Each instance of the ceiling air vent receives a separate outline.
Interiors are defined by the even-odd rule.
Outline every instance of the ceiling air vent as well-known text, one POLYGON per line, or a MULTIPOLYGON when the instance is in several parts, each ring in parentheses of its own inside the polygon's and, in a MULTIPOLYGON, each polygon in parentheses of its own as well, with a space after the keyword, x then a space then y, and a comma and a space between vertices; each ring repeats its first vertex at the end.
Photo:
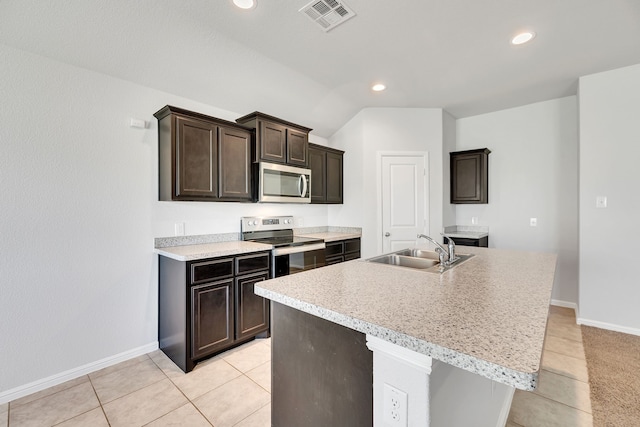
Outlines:
POLYGON ((356 15, 344 2, 335 0, 314 0, 299 10, 317 24, 326 32, 334 28, 356 15))

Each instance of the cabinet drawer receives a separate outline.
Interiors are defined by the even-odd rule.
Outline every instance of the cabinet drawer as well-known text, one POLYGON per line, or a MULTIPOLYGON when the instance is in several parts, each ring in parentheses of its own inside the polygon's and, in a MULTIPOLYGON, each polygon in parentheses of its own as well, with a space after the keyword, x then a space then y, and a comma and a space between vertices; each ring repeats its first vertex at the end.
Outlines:
POLYGON ((336 242, 326 243, 325 246, 325 256, 328 258, 333 256, 342 255, 344 252, 344 241, 338 241, 336 242))
POLYGON ((343 260, 345 260, 343 256, 335 256, 337 257, 326 258, 325 265, 330 265, 340 263, 345 261, 343 260))
POLYGON ((265 270, 269 270, 270 256, 270 252, 262 252, 260 253, 255 253, 248 255, 240 256, 236 257, 236 274, 239 275, 265 270))
POLYGON ((347 253, 360 252, 360 249, 361 243, 359 238, 355 238, 357 239, 353 239, 344 241, 344 253, 347 253))
POLYGON ((190 274, 191 272, 191 284, 198 284, 213 280, 218 280, 234 276, 234 267, 233 258, 222 258, 220 259, 216 259, 191 263, 190 274))
POLYGON ((360 251, 358 251, 356 252, 348 253, 344 255, 344 260, 347 261, 360 258, 360 251))

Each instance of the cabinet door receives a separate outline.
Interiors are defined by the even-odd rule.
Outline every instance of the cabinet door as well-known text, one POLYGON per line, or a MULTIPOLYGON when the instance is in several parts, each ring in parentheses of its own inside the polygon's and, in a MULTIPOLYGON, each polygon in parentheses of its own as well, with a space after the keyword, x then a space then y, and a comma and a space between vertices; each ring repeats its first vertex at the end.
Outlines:
POLYGON ((291 129, 287 129, 287 163, 292 165, 305 166, 307 165, 308 137, 307 133, 291 129))
POLYGON ((330 152, 326 152, 326 203, 341 204, 343 203, 343 155, 341 154, 330 152))
POLYGON ((451 194, 450 199, 451 203, 464 204, 484 204, 488 203, 488 155, 492 151, 486 149, 471 150, 460 152, 454 152, 450 153, 450 166, 451 194))
POLYGON ((254 294, 254 288, 255 283, 269 279, 269 273, 266 271, 256 274, 238 277, 236 279, 236 340, 253 336, 269 329, 270 301, 254 294))
POLYGON ((286 146, 286 127, 279 124, 267 121, 260 121, 260 131, 258 135, 259 155, 259 160, 281 163, 285 163, 287 159, 286 146))
POLYGON ((233 343, 234 339, 234 329, 233 278, 221 281, 191 287, 191 358, 195 360, 208 355, 233 343))
POLYGON ((324 203, 326 200, 326 181, 325 177, 326 161, 326 152, 309 146, 308 152, 309 168, 311 171, 311 203, 324 203))
POLYGON ((175 147, 176 152, 175 163, 175 199, 217 199, 217 125, 199 120, 181 117, 176 117, 176 124, 175 147))
POLYGON ((220 128, 219 149, 219 195, 221 199, 244 200, 251 201, 251 136, 250 132, 239 129, 227 128, 220 128))

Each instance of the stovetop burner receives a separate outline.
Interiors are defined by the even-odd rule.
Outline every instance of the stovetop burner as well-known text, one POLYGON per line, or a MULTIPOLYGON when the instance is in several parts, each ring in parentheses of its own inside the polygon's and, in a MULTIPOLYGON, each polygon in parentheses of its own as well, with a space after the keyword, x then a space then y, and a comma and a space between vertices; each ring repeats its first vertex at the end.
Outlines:
POLYGON ((323 242, 322 239, 294 236, 293 231, 293 225, 294 221, 292 216, 281 216, 277 217, 245 217, 241 218, 241 224, 242 240, 270 244, 275 247, 292 246, 300 246, 310 244, 323 242))

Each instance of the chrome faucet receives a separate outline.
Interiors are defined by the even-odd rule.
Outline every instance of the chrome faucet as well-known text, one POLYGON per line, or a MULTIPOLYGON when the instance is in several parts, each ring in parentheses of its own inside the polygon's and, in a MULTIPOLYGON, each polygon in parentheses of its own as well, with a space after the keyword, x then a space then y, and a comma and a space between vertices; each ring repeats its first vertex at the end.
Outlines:
POLYGON ((423 234, 418 234, 416 238, 424 238, 432 243, 436 246, 435 250, 438 254, 440 263, 443 266, 447 266, 451 263, 450 260, 448 251, 441 245, 431 237, 423 234))
POLYGON ((448 256, 449 264, 453 263, 458 260, 458 258, 455 254, 455 244, 454 240, 450 237, 443 233, 440 234, 447 239, 448 243, 448 256))

